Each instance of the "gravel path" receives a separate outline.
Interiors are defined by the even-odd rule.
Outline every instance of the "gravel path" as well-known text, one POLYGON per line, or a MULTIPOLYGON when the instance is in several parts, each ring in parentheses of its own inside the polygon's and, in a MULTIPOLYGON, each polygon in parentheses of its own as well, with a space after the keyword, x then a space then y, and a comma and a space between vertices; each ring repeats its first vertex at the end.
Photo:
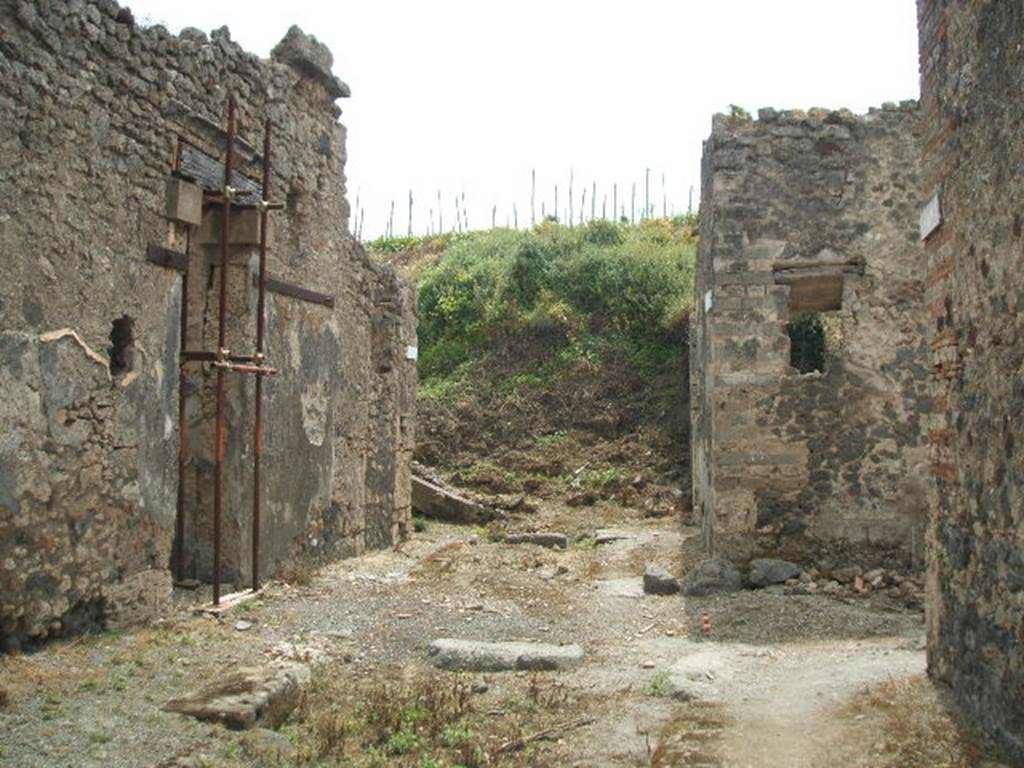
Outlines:
MULTIPOLYGON (((379 552, 326 567, 308 587, 269 585, 262 597, 218 620, 185 611, 154 628, 51 644, 34 654, 0 659, 0 684, 11 700, 0 712, 0 766, 48 767, 147 766, 199 750, 213 756, 212 765, 241 765, 234 734, 161 711, 159 705, 232 666, 259 664, 278 657, 341 661, 362 676, 386 674, 397 666, 425 666, 427 645, 436 638, 581 644, 587 653, 579 668, 554 674, 598 721, 564 736, 558 746, 568 766, 678 765, 793 766, 836 764, 815 760, 843 742, 842 726, 823 714, 865 686, 892 677, 917 675, 924 667, 922 616, 915 612, 887 612, 822 596, 778 596, 749 592, 699 601, 643 595, 640 583, 645 563, 654 561, 677 573, 684 532, 670 519, 650 520, 602 509, 601 528, 611 521, 624 537, 598 546, 589 535, 564 551, 483 541, 479 531, 435 524, 396 551, 379 552), (709 641, 699 635, 700 615, 711 612, 716 632, 709 641)), ((490 676, 494 689, 500 692, 502 675, 490 676)), ((588 527, 574 510, 576 530, 588 527)))

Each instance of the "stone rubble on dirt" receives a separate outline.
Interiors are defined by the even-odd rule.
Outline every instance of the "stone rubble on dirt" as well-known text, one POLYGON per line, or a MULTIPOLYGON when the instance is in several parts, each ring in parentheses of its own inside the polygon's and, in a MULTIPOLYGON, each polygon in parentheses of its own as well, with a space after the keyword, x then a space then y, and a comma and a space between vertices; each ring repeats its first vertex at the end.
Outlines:
POLYGON ((720 593, 736 592, 742 589, 743 584, 742 577, 738 569, 728 560, 724 558, 716 557, 704 560, 689 572, 682 581, 681 588, 685 595, 694 596, 703 596, 720 593))
POLYGON ((595 545, 599 546, 616 542, 635 538, 635 536, 627 532, 614 529, 600 529, 595 532, 594 541, 595 545))
POLYGON ((162 707, 163 711, 180 713, 200 720, 218 722, 231 729, 240 730, 259 726, 273 728, 279 726, 299 703, 311 677, 309 667, 303 664, 291 663, 259 668, 240 668, 186 696, 169 701, 162 707))
POLYGON ((859 566, 847 566, 823 571, 813 568, 800 574, 799 579, 789 579, 784 582, 785 594, 813 594, 817 592, 830 596, 847 595, 865 597, 874 594, 882 594, 910 609, 920 609, 924 603, 923 586, 919 576, 904 575, 894 570, 875 568, 866 571, 859 566))
POLYGON ((504 537, 503 542, 509 544, 533 544, 548 548, 566 549, 568 546, 568 538, 565 534, 546 532, 535 532, 531 533, 509 534, 504 537))
POLYGON ((643 576, 643 584, 644 592, 648 594, 661 595, 670 595, 678 593, 680 589, 679 581, 674 577, 664 568, 655 564, 648 564, 645 569, 643 576))
POLYGON ((331 658, 323 648, 311 645, 304 646, 293 643, 282 642, 274 646, 267 651, 267 655, 272 659, 287 662, 300 662, 315 665, 327 663, 331 658))
POLYGON ((747 583, 754 588, 762 588, 774 585, 780 585, 791 579, 798 579, 802 571, 800 566, 789 561, 773 558, 761 558, 750 561, 750 569, 747 579, 747 583))
POLYGON ((580 662, 584 655, 583 647, 575 644, 559 645, 525 642, 483 642, 454 639, 438 639, 430 644, 428 651, 434 665, 448 671, 494 672, 505 671, 546 671, 566 669, 580 662))

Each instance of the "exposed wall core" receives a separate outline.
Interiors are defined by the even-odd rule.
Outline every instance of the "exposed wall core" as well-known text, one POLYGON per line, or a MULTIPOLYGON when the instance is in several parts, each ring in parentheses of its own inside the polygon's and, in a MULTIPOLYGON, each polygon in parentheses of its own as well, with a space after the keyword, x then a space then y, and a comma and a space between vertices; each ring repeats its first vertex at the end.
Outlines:
POLYGON ((1020 98, 1024 74, 1024 4, 1016 0, 918 0, 923 130, 921 225, 927 256, 927 298, 935 408, 930 428, 932 469, 937 485, 930 536, 929 609, 929 669, 934 676, 948 683, 972 717, 1007 748, 1015 765, 1024 764, 1024 255, 1024 99, 1020 98))
MULTIPOLYGON (((268 272, 278 280, 333 299, 326 303, 279 291, 267 295, 266 356, 279 373, 264 385, 262 574, 298 557, 337 557, 396 542, 408 525, 415 368, 404 352, 415 345, 414 297, 390 269, 373 264, 347 233, 344 130, 334 101, 349 91, 331 72, 331 52, 294 27, 266 61, 243 51, 222 28, 208 37, 194 28, 173 36, 161 27, 140 28, 111 0, 0 0, 0 245, 6 277, 0 286, 0 573, 0 645, 9 646, 75 630, 86 620, 117 623, 155 614, 169 593, 178 486, 179 355, 183 331, 192 350, 216 348, 219 215, 205 173, 224 156, 227 95, 234 92, 239 104, 236 186, 243 200, 257 194, 263 121, 269 117, 274 132, 272 196, 288 206, 273 214, 268 272), (188 310, 182 323, 183 293, 187 286, 188 310)), ((234 374, 228 379, 223 574, 226 586, 251 574, 253 379, 234 374)), ((187 518, 183 541, 188 577, 210 578, 209 519, 213 444, 209 365, 189 366, 183 383, 188 437, 184 489, 187 518)), ((252 209, 232 217, 228 273, 228 347, 236 353, 252 353, 257 293, 254 286, 259 220, 252 209)))
POLYGON ((928 411, 925 315, 920 299, 924 286, 924 255, 917 236, 916 104, 908 103, 857 116, 845 111, 776 112, 762 109, 756 122, 745 115, 717 115, 704 150, 700 242, 691 358, 694 503, 703 513, 706 538, 762 530, 871 543, 902 543, 909 550, 922 542, 927 508, 922 490, 928 472, 924 414, 928 411))

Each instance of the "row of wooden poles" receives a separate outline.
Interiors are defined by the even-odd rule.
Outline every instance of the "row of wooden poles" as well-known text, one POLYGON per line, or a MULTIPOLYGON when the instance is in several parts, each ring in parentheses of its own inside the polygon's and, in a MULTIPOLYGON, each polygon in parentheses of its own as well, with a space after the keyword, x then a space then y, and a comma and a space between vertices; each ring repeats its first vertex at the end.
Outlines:
MULTIPOLYGON (((574 172, 570 170, 567 196, 562 198, 563 205, 560 209, 559 184, 553 186, 553 205, 549 208, 546 200, 542 199, 538 208, 537 201, 536 170, 531 170, 529 225, 533 227, 550 216, 570 226, 581 225, 588 221, 616 219, 633 223, 657 216, 657 205, 651 196, 651 168, 647 168, 643 177, 643 207, 637 211, 638 184, 634 181, 630 187, 627 206, 626 196, 619 200, 619 184, 613 183, 609 207, 609 195, 605 191, 598 206, 598 188, 597 181, 579 188, 575 185, 574 172)), ((448 198, 453 216, 445 222, 445 197, 439 189, 436 198, 436 207, 428 206, 426 234, 431 235, 452 232, 470 232, 469 215, 464 191, 448 198)), ((365 214, 358 191, 354 207, 352 231, 357 239, 362 240, 365 214)), ((668 204, 664 172, 661 176, 661 214, 664 218, 675 213, 675 207, 668 204)), ((504 227, 518 229, 520 225, 518 207, 514 202, 510 211, 505 211, 504 227)), ((396 202, 391 200, 384 237, 396 237, 395 221, 396 202)), ((411 189, 408 195, 407 237, 414 235, 414 196, 411 189)), ((498 227, 498 204, 491 206, 490 228, 498 227)), ((694 189, 690 187, 687 213, 692 213, 694 189)))

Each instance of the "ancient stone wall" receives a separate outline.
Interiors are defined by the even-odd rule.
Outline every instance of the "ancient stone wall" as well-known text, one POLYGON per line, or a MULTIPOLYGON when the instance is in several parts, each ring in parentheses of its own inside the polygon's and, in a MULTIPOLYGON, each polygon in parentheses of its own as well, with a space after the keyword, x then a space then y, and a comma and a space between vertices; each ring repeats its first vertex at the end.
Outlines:
POLYGON ((923 415, 928 410, 924 311, 920 299, 924 283, 924 255, 917 238, 916 104, 908 103, 857 116, 845 111, 778 112, 765 109, 755 121, 745 114, 717 115, 704 150, 700 242, 691 356, 694 505, 703 512, 706 537, 761 530, 861 542, 896 542, 923 550, 927 453, 923 415), (825 370, 801 373, 791 365, 788 325, 796 312, 825 312, 829 330, 825 370))
MULTIPOLYGON (((0 0, 0 242, 5 278, 0 286, 0 580, 0 641, 10 647, 98 620, 117 622, 153 614, 169 593, 178 483, 178 373, 183 273, 146 260, 154 246, 188 254, 188 347, 216 349, 219 210, 200 181, 180 172, 182 200, 169 206, 166 187, 183 154, 217 163, 225 151, 223 127, 229 91, 239 102, 239 172, 259 184, 263 119, 270 118, 274 134, 271 196, 287 206, 272 215, 270 276, 334 298, 332 307, 273 291, 267 299, 267 362, 280 372, 265 382, 263 575, 299 557, 336 557, 394 543, 409 523, 415 343, 413 296, 389 269, 374 264, 348 235, 344 180, 345 136, 334 101, 348 90, 332 73, 328 49, 294 28, 266 61, 241 50, 223 29, 211 34, 140 27, 113 0, 0 0)), ((228 376, 223 572, 226 582, 245 582, 251 572, 253 378, 234 374, 228 376)), ((185 381, 187 414, 185 576, 210 578, 209 532, 213 442, 210 366, 190 364, 185 381)), ((232 222, 229 270, 228 347, 236 354, 254 351, 258 219, 251 210, 232 222)))
POLYGON ((948 683, 971 715, 1009 750, 1016 764, 1024 761, 1024 504, 1024 173, 1024 103, 1019 94, 1024 76, 1024 6, 1019 2, 918 0, 923 129, 922 234, 926 235, 927 285, 935 407, 930 430, 933 472, 937 483, 929 550, 929 669, 934 676, 948 683))

